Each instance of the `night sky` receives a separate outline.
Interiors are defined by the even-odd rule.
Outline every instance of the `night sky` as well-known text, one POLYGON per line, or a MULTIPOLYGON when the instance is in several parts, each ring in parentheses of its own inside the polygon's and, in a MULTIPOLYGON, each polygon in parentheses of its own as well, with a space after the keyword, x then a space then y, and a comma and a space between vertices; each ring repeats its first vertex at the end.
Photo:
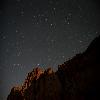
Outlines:
POLYGON ((38 66, 43 68, 44 69, 48 67, 52 67, 56 70, 57 69, 57 65, 61 64, 68 59, 78 53, 83 52, 94 38, 100 34, 100 19, 99 2, 96 0, 4 0, 0 1, 0 100, 5 100, 5 99, 9 93, 11 88, 15 85, 17 85, 22 84, 28 72, 32 71, 32 69, 38 66))

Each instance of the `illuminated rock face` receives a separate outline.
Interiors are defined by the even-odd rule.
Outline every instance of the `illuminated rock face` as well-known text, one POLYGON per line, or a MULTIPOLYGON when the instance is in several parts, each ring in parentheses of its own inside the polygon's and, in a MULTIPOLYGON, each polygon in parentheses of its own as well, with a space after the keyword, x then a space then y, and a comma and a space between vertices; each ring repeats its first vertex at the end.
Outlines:
POLYGON ((49 68, 46 70, 45 71, 39 68, 37 68, 33 69, 33 71, 29 73, 22 86, 12 88, 12 89, 7 99, 8 100, 97 100, 98 96, 98 92, 99 86, 100 77, 99 79, 100 73, 100 58, 99 60, 100 54, 100 36, 93 41, 87 49, 86 51, 81 54, 78 54, 70 60, 65 62, 61 65, 58 65, 58 69, 55 73, 51 68, 49 68))

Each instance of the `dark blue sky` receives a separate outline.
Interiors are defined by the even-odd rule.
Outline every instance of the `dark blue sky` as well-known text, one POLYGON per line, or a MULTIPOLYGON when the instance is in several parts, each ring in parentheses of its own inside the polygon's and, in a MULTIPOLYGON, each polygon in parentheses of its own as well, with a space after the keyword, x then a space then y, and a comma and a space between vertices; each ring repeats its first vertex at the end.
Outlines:
POLYGON ((74 56, 74 55, 83 51, 84 51, 93 39, 100 34, 100 23, 99 2, 96 0, 2 0, 0 4, 0 91, 0 100, 5 100, 12 86, 22 84, 28 72, 30 72, 34 67, 39 66, 43 68, 46 68, 50 66, 55 69, 57 69, 57 65, 63 63, 67 59, 74 56))

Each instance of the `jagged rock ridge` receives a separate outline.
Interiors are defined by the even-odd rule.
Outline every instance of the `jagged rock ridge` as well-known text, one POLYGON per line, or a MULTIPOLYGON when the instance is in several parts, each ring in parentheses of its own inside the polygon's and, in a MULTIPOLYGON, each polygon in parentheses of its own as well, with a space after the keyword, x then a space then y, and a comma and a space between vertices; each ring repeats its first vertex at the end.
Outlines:
POLYGON ((86 51, 81 54, 77 54, 76 56, 69 60, 65 62, 61 65, 58 65, 58 69, 55 73, 51 68, 49 68, 46 70, 45 71, 39 68, 37 68, 33 69, 33 71, 29 73, 22 86, 17 87, 13 87, 9 95, 8 96, 7 100, 98 100, 98 92, 100 81, 100 59, 99 60, 100 54, 100 36, 95 39, 94 39, 86 51))

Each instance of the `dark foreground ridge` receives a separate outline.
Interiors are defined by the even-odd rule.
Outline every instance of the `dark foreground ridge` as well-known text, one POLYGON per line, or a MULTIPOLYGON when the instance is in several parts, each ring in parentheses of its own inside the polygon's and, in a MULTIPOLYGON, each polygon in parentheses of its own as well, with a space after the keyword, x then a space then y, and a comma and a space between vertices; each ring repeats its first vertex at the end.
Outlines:
POLYGON ((55 73, 51 68, 49 68, 46 70, 45 71, 39 68, 37 68, 33 69, 33 71, 29 73, 22 86, 12 88, 10 93, 8 96, 7 100, 100 100, 99 94, 100 76, 100 36, 96 38, 95 38, 89 46, 86 51, 81 54, 77 54, 76 56, 69 60, 65 62, 61 65, 58 65, 58 69, 55 73))

